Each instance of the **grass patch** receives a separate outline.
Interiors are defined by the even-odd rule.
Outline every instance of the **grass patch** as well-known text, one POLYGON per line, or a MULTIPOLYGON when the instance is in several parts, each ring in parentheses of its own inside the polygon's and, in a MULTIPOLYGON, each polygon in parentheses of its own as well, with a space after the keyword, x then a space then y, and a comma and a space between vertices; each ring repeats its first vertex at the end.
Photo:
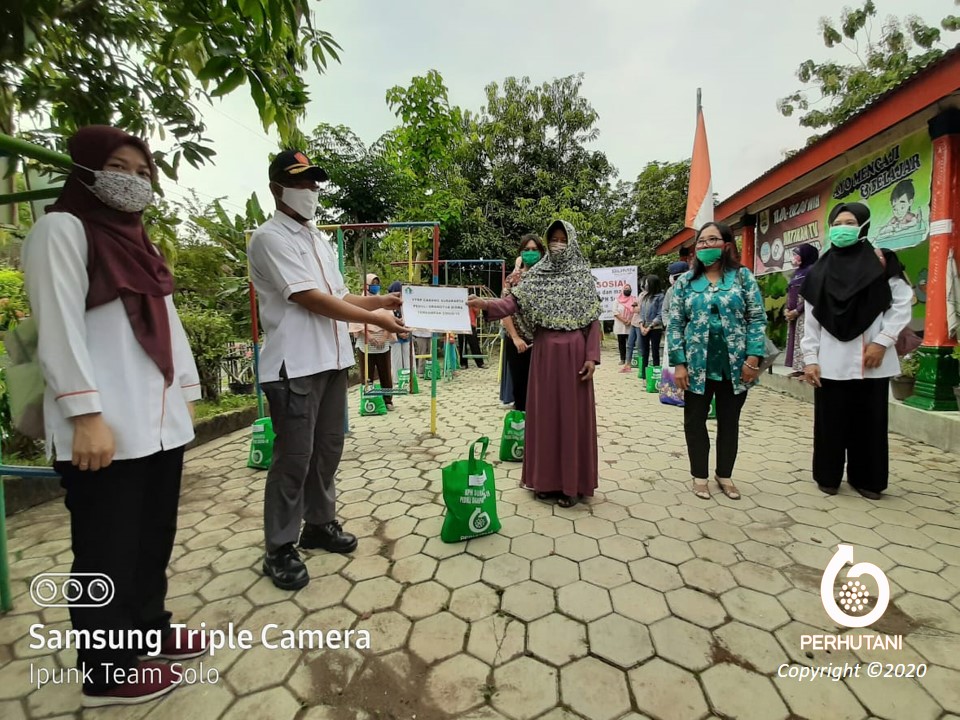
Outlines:
POLYGON ((14 453, 3 455, 3 463, 8 465, 42 467, 51 467, 53 460, 47 460, 42 450, 38 455, 29 457, 14 453))
POLYGON ((257 406, 256 394, 244 395, 237 395, 226 393, 221 395, 217 401, 202 400, 196 403, 195 408, 195 418, 198 422, 205 419, 233 411, 257 406))

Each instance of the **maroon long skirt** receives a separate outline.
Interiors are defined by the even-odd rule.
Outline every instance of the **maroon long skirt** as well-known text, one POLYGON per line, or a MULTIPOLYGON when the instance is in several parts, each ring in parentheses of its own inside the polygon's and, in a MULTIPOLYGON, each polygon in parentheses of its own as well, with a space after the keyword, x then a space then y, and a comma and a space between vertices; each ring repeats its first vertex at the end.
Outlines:
POLYGON ((595 322, 589 336, 581 331, 539 331, 533 344, 529 380, 525 430, 525 451, 522 478, 523 486, 537 492, 561 492, 566 495, 592 497, 598 485, 598 457, 595 397, 593 381, 582 382, 579 373, 588 355, 587 345, 593 339, 599 347, 598 339, 591 336, 600 330, 595 322))

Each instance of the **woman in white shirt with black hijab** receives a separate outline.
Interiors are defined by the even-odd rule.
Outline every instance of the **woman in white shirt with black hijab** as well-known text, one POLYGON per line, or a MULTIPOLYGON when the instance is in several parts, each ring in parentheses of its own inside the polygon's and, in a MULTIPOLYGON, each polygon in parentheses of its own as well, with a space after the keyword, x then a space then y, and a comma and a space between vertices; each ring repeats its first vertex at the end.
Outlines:
POLYGON ((837 494, 845 469, 849 484, 867 499, 878 500, 888 484, 888 410, 890 378, 899 373, 899 360, 894 345, 911 318, 912 290, 904 278, 902 266, 893 251, 877 251, 867 239, 870 221, 870 208, 860 203, 845 203, 834 207, 829 216, 830 247, 811 269, 800 292, 806 301, 804 335, 801 344, 807 381, 815 387, 815 408, 813 474, 820 490, 829 495, 837 494))

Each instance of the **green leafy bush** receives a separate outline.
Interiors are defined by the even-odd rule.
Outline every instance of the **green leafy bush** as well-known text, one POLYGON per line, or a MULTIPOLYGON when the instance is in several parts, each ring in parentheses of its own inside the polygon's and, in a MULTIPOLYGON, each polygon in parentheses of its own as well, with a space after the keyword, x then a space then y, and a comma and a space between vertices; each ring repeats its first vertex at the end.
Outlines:
POLYGON ((912 354, 900 358, 901 376, 907 378, 915 378, 919 368, 919 358, 912 354))
POLYGON ((220 366, 228 351, 228 344, 233 338, 233 331, 229 316, 217 310, 187 308, 179 310, 179 315, 189 340, 199 373, 204 399, 215 400, 220 396, 220 366))
POLYGON ((22 272, 9 268, 0 268, 0 330, 6 330, 29 313, 29 308, 22 272))

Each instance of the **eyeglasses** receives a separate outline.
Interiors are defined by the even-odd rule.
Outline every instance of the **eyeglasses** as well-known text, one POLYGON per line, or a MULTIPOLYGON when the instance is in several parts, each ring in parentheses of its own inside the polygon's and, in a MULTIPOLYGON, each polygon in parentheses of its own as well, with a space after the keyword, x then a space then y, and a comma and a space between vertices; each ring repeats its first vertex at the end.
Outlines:
POLYGON ((715 237, 702 237, 697 240, 696 245, 701 246, 722 245, 724 242, 724 238, 717 236, 715 237))

